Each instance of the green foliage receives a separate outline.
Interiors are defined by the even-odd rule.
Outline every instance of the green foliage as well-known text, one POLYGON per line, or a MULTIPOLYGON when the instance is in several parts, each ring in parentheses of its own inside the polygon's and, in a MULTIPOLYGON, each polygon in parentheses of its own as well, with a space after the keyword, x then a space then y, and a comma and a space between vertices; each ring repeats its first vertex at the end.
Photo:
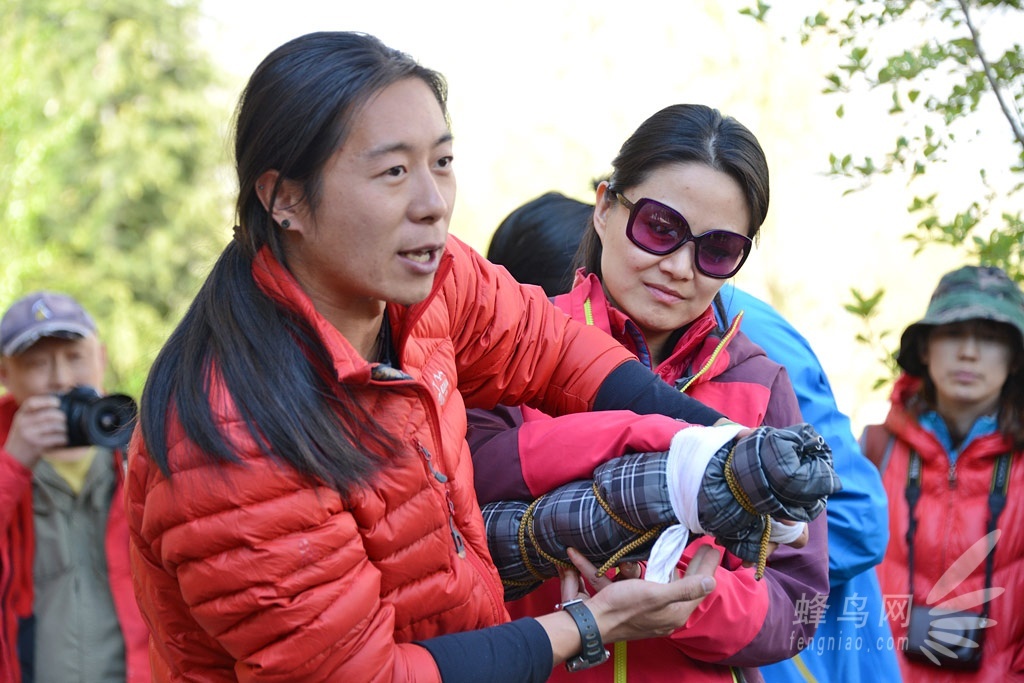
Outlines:
POLYGON ((139 394, 152 359, 190 300, 224 238, 229 188, 224 187, 223 115, 209 106, 219 81, 207 55, 196 47, 198 0, 4 0, 0 5, 0 83, 0 216, 4 263, 0 278, 0 306, 4 307, 23 293, 37 289, 65 290, 78 298, 96 317, 110 356, 109 388, 139 394))
POLYGON ((871 349, 879 363, 885 370, 884 374, 874 380, 873 389, 880 389, 898 374, 899 369, 896 360, 896 353, 888 342, 891 332, 887 330, 875 330, 874 321, 880 311, 880 304, 885 294, 884 290, 880 289, 870 296, 865 296, 856 289, 851 290, 854 301, 845 305, 845 310, 862 321, 864 331, 858 334, 856 338, 858 342, 867 346, 871 349))
MULTIPOLYGON (((857 91, 888 91, 891 103, 886 112, 902 129, 895 139, 878 153, 834 151, 828 155, 828 174, 850 181, 849 193, 862 189, 879 176, 900 175, 916 188, 907 210, 918 219, 917 231, 905 237, 916 243, 917 252, 935 245, 946 245, 963 252, 966 261, 1001 266, 1018 281, 1024 279, 1024 224, 1020 207, 1024 184, 1024 53, 1020 35, 999 35, 1005 25, 1020 25, 1024 0, 837 0, 804 20, 799 30, 802 45, 817 38, 829 41, 840 49, 844 58, 824 76, 823 92, 840 96, 857 91), (958 152, 977 142, 982 130, 1003 129, 1010 160, 989 159, 973 168, 958 165, 953 169, 964 182, 975 178, 981 189, 962 206, 952 205, 926 182, 958 152)), ((870 324, 880 305, 882 291, 866 298, 853 289, 854 302, 845 308, 863 320, 866 333, 857 339, 875 349, 891 378, 897 375, 892 353, 884 351, 886 333, 873 333, 870 324)), ((771 7, 759 1, 757 8, 740 12, 763 22, 771 7)), ((840 119, 849 112, 841 105, 835 113, 840 119)))

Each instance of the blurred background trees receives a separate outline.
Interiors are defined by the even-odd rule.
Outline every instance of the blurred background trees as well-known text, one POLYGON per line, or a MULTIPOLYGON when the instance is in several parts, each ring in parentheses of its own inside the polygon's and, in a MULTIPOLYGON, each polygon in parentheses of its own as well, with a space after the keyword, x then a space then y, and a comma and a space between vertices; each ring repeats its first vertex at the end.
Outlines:
POLYGON ((194 0, 88 0, 1 0, 0 9, 0 195, 0 300, 4 308, 20 295, 36 289, 65 290, 78 298, 96 317, 109 353, 111 371, 107 388, 139 395, 150 363, 230 233, 230 193, 226 183, 224 115, 206 104, 221 83, 212 62, 195 40, 198 3, 194 0))
MULTIPOLYGON (((695 3, 667 9, 656 50, 627 55, 608 46, 636 35, 597 3, 588 3, 583 25, 565 11, 564 27, 549 31, 548 59, 558 74, 531 71, 523 83, 524 56, 514 53, 519 34, 486 38, 451 28, 451 17, 438 18, 445 41, 418 27, 393 39, 452 78, 454 109, 471 100, 516 113, 515 103, 540 111, 547 126, 539 132, 519 116, 507 134, 477 109, 459 119, 462 198, 481 198, 496 212, 528 198, 509 179, 575 178, 564 166, 577 157, 604 160, 649 109, 692 97, 725 106, 757 129, 779 165, 773 173, 774 246, 759 258, 779 281, 777 306, 809 332, 840 327, 831 313, 846 285, 820 303, 799 288, 821 268, 841 282, 868 282, 868 268, 891 284, 892 269, 869 255, 893 250, 887 234, 873 240, 838 224, 854 216, 862 226, 896 225, 917 251, 955 250, 958 260, 999 264, 1021 280, 1024 237, 1021 209, 1024 157, 1021 112, 1024 107, 1023 0, 785 0, 774 8, 763 2, 744 10, 814 60, 816 75, 794 82, 791 71, 765 64, 775 38, 736 11, 745 4, 695 3), (793 147, 820 130, 830 130, 818 168, 844 187, 850 198, 811 208, 783 208, 786 193, 799 199, 808 174, 794 164, 793 147), (642 103, 626 117, 606 101, 592 111, 566 105, 552 91, 570 89, 556 75, 588 92, 650 76, 657 85, 607 93, 607 98, 642 103), (872 185, 897 183, 905 216, 885 215, 866 198, 872 185), (713 46, 694 49, 693 19, 720 12, 722 28, 705 26, 713 46), (793 99, 823 89, 827 121, 793 99), (480 75, 465 68, 467 48, 500 50, 480 64, 480 75), (566 113, 599 125, 584 138, 564 122, 566 113), (837 240, 847 243, 842 260, 824 246, 837 240), (870 138, 844 134, 871 122, 870 138), (770 128, 777 107, 788 129, 770 128), (852 263, 863 267, 865 278, 840 269, 852 263), (585 33, 591 40, 568 44, 585 33), (714 67, 705 81, 695 76, 714 67), (742 35, 740 46, 725 41, 742 35)), ((241 6, 218 0, 0 0, 0 307, 34 288, 66 289, 95 312, 111 355, 109 388, 139 395, 149 365, 231 233, 234 188, 228 114, 245 75, 273 45, 259 28, 286 23, 272 2, 241 6), (201 31, 202 12, 221 5, 225 21, 253 43, 251 56, 237 45, 212 42, 201 31), (225 76, 218 63, 235 61, 239 73, 225 76)), ((846 309, 864 321, 862 339, 886 367, 879 382, 891 379, 894 339, 875 316, 895 303, 873 284, 854 290, 846 309)), ((288 19, 308 15, 304 27, 370 29, 388 40, 403 28, 386 5, 375 11, 344 6, 324 15, 296 8, 288 19)), ((464 225, 485 230, 489 224, 468 202, 457 213, 464 225)), ((840 345, 820 336, 825 354, 840 345)), ((900 311, 904 323, 923 311, 900 311)), ((839 373, 850 363, 844 348, 839 373)), ((410 16, 424 9, 408 2, 410 16)))
MULTIPOLYGON (((939 245, 962 251, 965 262, 1000 266, 1019 282, 1024 281, 1024 222, 1021 211, 1024 183, 1024 68, 1022 0, 840 0, 814 9, 794 31, 803 45, 815 40, 835 43, 844 59, 824 72, 824 92, 836 96, 835 116, 845 118, 850 94, 870 92, 883 96, 874 103, 881 130, 896 130, 892 137, 879 134, 876 149, 832 149, 823 160, 827 173, 847 183, 851 194, 886 176, 900 176, 906 183, 909 213, 917 218, 916 230, 903 237, 915 244, 915 253, 939 245)), ((857 339, 872 348, 885 369, 875 387, 895 378, 898 332, 877 329, 872 323, 885 299, 884 288, 868 294, 853 288, 847 310, 862 320, 864 331, 857 339)), ((741 12, 763 22, 770 15, 771 5, 762 2, 741 12)))

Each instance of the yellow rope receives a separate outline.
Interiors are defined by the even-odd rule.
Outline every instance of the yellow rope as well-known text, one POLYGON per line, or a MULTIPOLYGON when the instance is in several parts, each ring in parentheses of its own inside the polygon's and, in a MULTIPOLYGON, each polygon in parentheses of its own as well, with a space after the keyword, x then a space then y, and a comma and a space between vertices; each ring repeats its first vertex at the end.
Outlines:
POLYGON ((753 515, 762 517, 764 522, 764 528, 761 536, 757 563, 755 573, 755 579, 760 580, 763 576, 767 560, 771 530, 771 517, 767 515, 759 515, 746 493, 739 485, 732 470, 731 466, 735 452, 734 444, 726 459, 725 466, 725 477, 730 490, 745 511, 753 515))
POLYGON ((533 523, 533 514, 536 507, 543 497, 542 496, 531 503, 524 514, 518 530, 518 539, 520 547, 520 553, 525 565, 532 575, 542 581, 549 578, 542 575, 532 564, 529 560, 525 538, 525 533, 528 530, 531 543, 541 556, 557 565, 564 567, 572 566, 569 563, 561 562, 555 558, 548 556, 537 548, 536 539, 533 523))
POLYGON ((596 480, 592 485, 595 498, 611 519, 624 528, 640 536, 627 544, 614 553, 597 571, 598 576, 603 575, 619 562, 619 560, 633 550, 640 547, 659 534, 663 527, 659 525, 645 531, 635 527, 618 517, 605 500, 601 496, 596 480))
MULTIPOLYGON (((517 531, 517 537, 521 560, 528 571, 540 582, 550 578, 541 574, 529 559, 527 541, 541 557, 555 565, 564 568, 574 567, 571 563, 557 558, 547 553, 540 547, 535 533, 534 520, 534 512, 543 495, 529 505, 523 515, 517 531)), ((612 520, 638 536, 615 552, 597 571, 598 576, 604 575, 626 555, 647 543, 661 532, 663 525, 659 525, 645 531, 631 525, 626 521, 619 518, 599 493, 598 485, 594 481, 593 488, 595 498, 612 520)), ((501 579, 504 586, 529 586, 535 582, 529 581, 519 581, 508 579, 501 579)))

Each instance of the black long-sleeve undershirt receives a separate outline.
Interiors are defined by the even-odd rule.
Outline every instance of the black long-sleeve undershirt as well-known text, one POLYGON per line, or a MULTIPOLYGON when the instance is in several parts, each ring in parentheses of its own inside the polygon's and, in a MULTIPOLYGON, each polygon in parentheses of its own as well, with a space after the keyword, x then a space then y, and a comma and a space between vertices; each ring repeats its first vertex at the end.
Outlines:
POLYGON ((534 618, 524 618, 494 627, 436 637, 415 643, 428 650, 436 662, 444 683, 477 683, 484 681, 491 683, 541 683, 547 680, 553 668, 553 657, 550 640, 542 626, 534 618))
POLYGON ((663 414, 693 424, 709 426, 723 418, 722 414, 669 385, 638 361, 630 361, 620 365, 608 375, 599 389, 594 405, 593 410, 606 410, 625 409, 640 414, 663 414))

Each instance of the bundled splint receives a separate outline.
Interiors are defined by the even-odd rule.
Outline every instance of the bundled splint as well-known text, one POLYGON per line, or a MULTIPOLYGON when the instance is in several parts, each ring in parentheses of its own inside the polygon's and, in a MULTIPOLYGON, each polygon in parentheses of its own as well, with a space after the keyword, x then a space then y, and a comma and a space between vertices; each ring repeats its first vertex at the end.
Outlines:
POLYGON ((623 455, 597 467, 592 480, 571 482, 531 502, 501 501, 483 507, 490 550, 505 588, 506 601, 521 597, 557 574, 557 566, 569 567, 566 548, 574 547, 604 571, 625 560, 646 560, 646 579, 667 583, 673 576, 690 534, 708 534, 740 559, 756 563, 758 579, 764 570, 769 542, 786 543, 800 537, 804 525, 824 512, 827 497, 842 488, 832 466, 831 449, 809 423, 781 429, 765 427, 734 441, 742 426, 686 427, 673 438, 669 451, 623 455))

